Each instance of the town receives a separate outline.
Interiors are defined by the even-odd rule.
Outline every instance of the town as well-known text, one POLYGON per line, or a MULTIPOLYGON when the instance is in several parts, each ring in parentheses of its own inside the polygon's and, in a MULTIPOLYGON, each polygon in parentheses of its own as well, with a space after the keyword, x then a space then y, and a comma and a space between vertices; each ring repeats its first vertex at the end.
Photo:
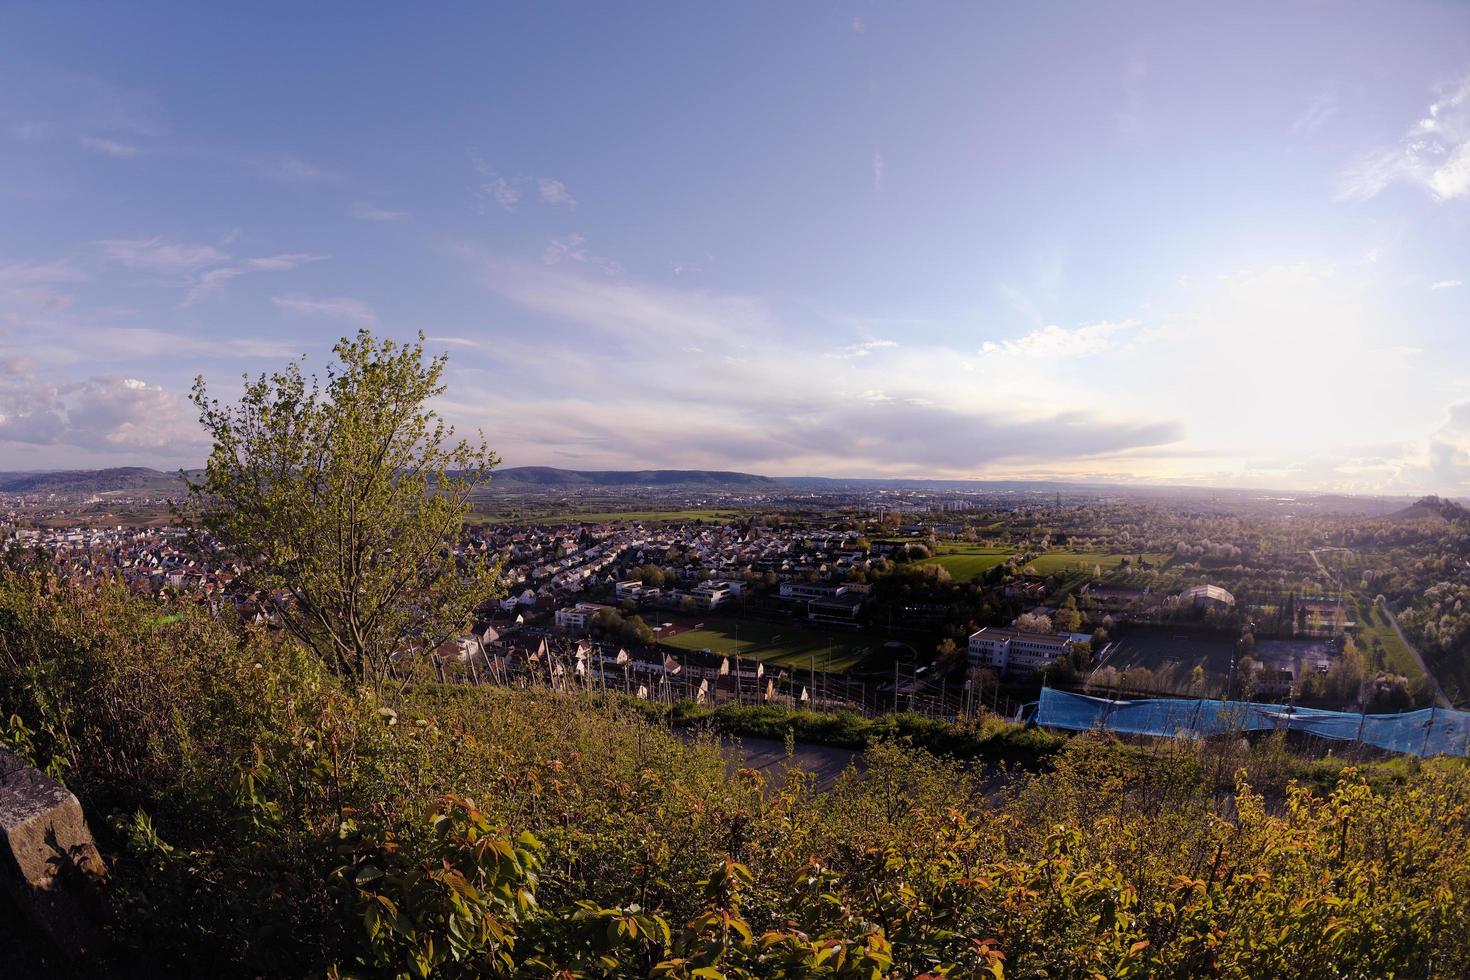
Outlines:
MULTIPOLYGON (((461 562, 497 562, 503 597, 478 611, 472 629, 443 643, 433 656, 439 674, 468 681, 612 687, 649 700, 765 704, 878 713, 907 710, 950 719, 982 708, 1016 715, 1045 686, 1108 696, 1238 697, 1322 707, 1383 710, 1451 703, 1411 637, 1421 612, 1370 591, 1376 561, 1397 555, 1372 540, 1408 535, 1424 545, 1449 506, 1371 500, 1342 511, 1342 498, 1281 500, 1267 495, 1194 496, 1079 489, 1066 492, 914 488, 721 490, 675 485, 602 489, 589 501, 560 489, 496 490, 455 548, 461 562), (507 509, 541 516, 506 519, 507 509)), ((272 624, 270 598, 235 587, 240 568, 210 558, 209 542, 189 542, 152 490, 5 495, 5 544, 12 554, 44 553, 66 582, 113 581, 162 604, 198 603, 250 623, 272 624)), ((1441 670, 1458 704, 1466 691, 1452 656, 1441 670)))

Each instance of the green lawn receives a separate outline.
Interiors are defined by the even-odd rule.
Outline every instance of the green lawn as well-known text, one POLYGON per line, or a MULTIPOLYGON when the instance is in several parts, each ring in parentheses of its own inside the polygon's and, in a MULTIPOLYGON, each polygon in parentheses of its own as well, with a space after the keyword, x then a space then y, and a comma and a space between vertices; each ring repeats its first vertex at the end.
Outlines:
POLYGON ((924 560, 921 564, 936 564, 946 568, 954 579, 966 581, 1003 563, 1014 553, 1014 549, 963 543, 947 544, 940 545, 938 554, 924 560))
POLYGON ((815 669, 836 672, 845 671, 861 661, 868 651, 882 645, 884 638, 841 630, 828 631, 795 624, 775 624, 712 616, 699 618, 704 628, 677 633, 662 640, 663 645, 684 650, 702 650, 760 660, 770 664, 806 669, 812 667, 815 658, 815 669))

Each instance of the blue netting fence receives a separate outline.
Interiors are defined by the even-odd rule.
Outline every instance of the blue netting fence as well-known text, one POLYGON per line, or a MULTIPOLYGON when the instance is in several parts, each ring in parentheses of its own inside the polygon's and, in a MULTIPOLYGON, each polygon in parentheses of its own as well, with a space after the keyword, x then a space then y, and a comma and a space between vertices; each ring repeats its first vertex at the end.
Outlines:
POLYGON ((1251 702, 1164 698, 1131 700, 1111 700, 1047 688, 1042 690, 1035 716, 1038 726, 1078 731, 1096 728, 1119 733, 1168 737, 1203 737, 1245 732, 1286 730, 1304 732, 1326 739, 1363 743, 1389 751, 1425 757, 1439 755, 1470 756, 1470 712, 1432 708, 1394 714, 1366 714, 1251 702))

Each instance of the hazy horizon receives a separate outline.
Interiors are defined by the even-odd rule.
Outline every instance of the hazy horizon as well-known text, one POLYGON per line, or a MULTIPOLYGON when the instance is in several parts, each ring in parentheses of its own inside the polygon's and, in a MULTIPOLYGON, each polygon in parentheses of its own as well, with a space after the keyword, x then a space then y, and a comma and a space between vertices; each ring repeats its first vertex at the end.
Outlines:
POLYGON ((241 373, 275 369, 297 354, 322 372, 336 337, 365 326, 451 355, 442 410, 460 428, 481 428, 507 464, 584 469, 723 469, 767 475, 1189 484, 1291 491, 1464 495, 1470 475, 1470 6, 1451 4, 896 6, 873 4, 395 9, 263 4, 232 16, 194 5, 7 4, 0 15, 0 470, 198 465, 207 451, 186 396, 196 373, 228 397, 241 373))

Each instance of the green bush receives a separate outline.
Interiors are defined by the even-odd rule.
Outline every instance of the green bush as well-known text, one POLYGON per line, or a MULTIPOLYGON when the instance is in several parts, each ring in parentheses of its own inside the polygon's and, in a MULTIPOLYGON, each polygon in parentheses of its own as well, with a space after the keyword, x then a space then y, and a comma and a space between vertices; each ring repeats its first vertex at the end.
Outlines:
POLYGON ((987 718, 955 727, 905 715, 875 720, 764 708, 675 706, 666 717, 617 701, 533 691, 413 683, 391 701, 345 688, 286 640, 191 609, 169 611, 117 588, 83 591, 63 587, 45 573, 0 573, 0 710, 6 739, 58 773, 83 801, 110 866, 114 948, 88 975, 721 977, 1470 976, 1470 782, 1460 761, 1397 762, 1365 775, 1340 763, 1294 761, 1280 742, 1128 745, 1091 734, 1068 740, 987 718), (864 762, 822 793, 802 773, 731 772, 712 729, 825 740, 864 749, 864 762))

